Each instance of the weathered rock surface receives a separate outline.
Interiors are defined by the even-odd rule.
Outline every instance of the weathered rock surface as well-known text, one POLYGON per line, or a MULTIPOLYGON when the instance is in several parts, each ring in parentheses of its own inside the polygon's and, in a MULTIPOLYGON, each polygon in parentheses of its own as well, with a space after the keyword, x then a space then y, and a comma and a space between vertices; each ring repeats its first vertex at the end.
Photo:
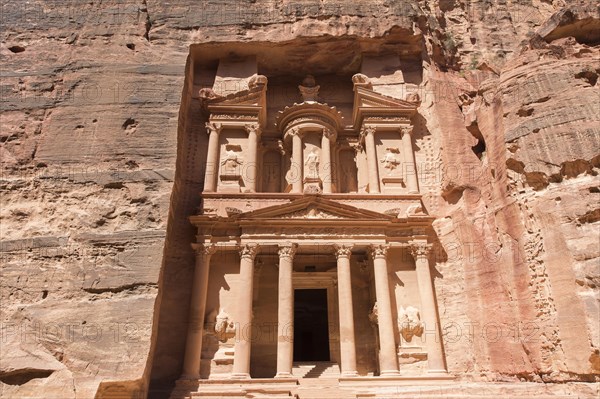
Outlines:
POLYGON ((231 2, 225 1, 165 3, 153 0, 127 0, 102 2, 2 2, 0 132, 2 174, 0 308, 1 333, 0 396, 8 398, 37 397, 83 398, 106 397, 119 391, 142 396, 150 384, 159 393, 180 374, 193 259, 190 243, 195 233, 187 218, 199 205, 206 140, 189 134, 201 124, 201 117, 181 93, 194 90, 184 78, 190 44, 212 42, 282 42, 305 36, 364 37, 364 42, 396 32, 422 36, 423 71, 421 115, 432 138, 416 143, 429 151, 421 164, 421 185, 440 240, 436 286, 442 324, 446 326, 445 350, 450 372, 462 380, 565 383, 559 392, 594 395, 594 386, 569 383, 597 381, 600 371, 599 181, 600 147, 598 6, 591 1, 502 1, 426 0, 410 2, 231 2))

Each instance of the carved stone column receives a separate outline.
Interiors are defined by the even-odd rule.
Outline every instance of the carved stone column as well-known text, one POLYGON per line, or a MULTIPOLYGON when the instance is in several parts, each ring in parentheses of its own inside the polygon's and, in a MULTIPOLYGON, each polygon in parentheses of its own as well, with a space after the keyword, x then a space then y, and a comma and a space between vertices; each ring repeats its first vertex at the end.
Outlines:
POLYGON ((244 176, 243 176, 248 192, 256 192, 257 176, 258 165, 257 156, 258 139, 261 132, 258 124, 247 124, 245 127, 248 134, 248 153, 246 166, 244 176))
POLYGON ((438 320, 437 306, 436 306, 428 256, 432 246, 425 241, 412 241, 410 249, 415 260, 422 310, 422 314, 424 325, 424 330, 423 337, 426 344, 428 356, 428 373, 447 373, 443 353, 441 335, 438 320))
POLYGON ((203 331, 205 320, 206 303, 209 273, 210 267, 210 257, 216 252, 216 248, 214 244, 191 244, 196 252, 196 260, 193 278, 189 315, 189 321, 187 335, 182 378, 197 379, 200 377, 200 368, 202 345, 203 331))
POLYGON ((297 244, 287 244, 283 245, 279 245, 279 275, 278 298, 278 330, 277 353, 277 371, 276 378, 292 378, 293 348, 293 335, 294 327, 293 323, 294 315, 294 294, 292 278, 293 266, 293 259, 297 249, 297 244))
POLYGON ((399 371, 395 340, 390 292, 387 262, 386 258, 389 245, 385 244, 381 245, 371 245, 371 255, 373 259, 375 284, 377 304, 377 318, 379 334, 380 347, 379 360, 381 376, 390 376, 399 375, 399 371))
POLYGON ((216 191, 216 181, 219 164, 219 134, 222 128, 221 123, 210 123, 206 122, 207 133, 209 134, 209 138, 204 185, 204 192, 212 192, 216 191))
POLYGON ((331 140, 334 136, 333 132, 326 128, 324 128, 323 131, 321 143, 321 150, 322 170, 324 171, 323 180, 323 193, 327 194, 332 193, 332 180, 333 176, 332 172, 333 166, 331 160, 331 140))
POLYGON ((363 128, 363 132, 365 142, 365 146, 367 157, 368 170, 369 182, 369 193, 380 193, 379 179, 377 158, 375 142, 374 136, 376 128, 372 126, 367 126, 363 128))
POLYGON ((415 194, 419 193, 417 177, 417 172, 414 154, 412 144, 412 134, 413 126, 401 128, 402 135, 402 139, 403 157, 405 162, 404 169, 406 174, 405 179, 409 194, 415 194))
POLYGON ((338 294, 340 325, 340 344, 341 366, 342 376, 347 377, 358 376, 356 364, 356 358, 355 337, 351 279, 350 260, 352 245, 335 245, 335 252, 337 259, 338 289, 338 294))
POLYGON ((250 378, 250 356, 252 332, 251 326, 252 318, 253 290, 254 264, 255 257, 258 252, 259 244, 246 244, 241 247, 240 252, 240 271, 238 288, 239 294, 237 299, 238 307, 236 338, 233 369, 231 377, 241 379, 250 378))
POLYGON ((303 156, 302 139, 301 134, 298 129, 292 129, 288 132, 292 137, 292 156, 291 171, 290 176, 292 180, 292 193, 303 193, 303 165, 304 163, 303 156))

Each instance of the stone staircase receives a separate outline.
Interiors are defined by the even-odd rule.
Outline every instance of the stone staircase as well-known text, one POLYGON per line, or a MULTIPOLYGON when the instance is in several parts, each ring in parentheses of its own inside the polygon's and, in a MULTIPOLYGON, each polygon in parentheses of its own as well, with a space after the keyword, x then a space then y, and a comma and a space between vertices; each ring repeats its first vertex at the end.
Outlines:
POLYGON ((294 362, 292 370, 292 374, 294 377, 299 379, 304 378, 340 378, 340 369, 337 363, 329 362, 294 362))

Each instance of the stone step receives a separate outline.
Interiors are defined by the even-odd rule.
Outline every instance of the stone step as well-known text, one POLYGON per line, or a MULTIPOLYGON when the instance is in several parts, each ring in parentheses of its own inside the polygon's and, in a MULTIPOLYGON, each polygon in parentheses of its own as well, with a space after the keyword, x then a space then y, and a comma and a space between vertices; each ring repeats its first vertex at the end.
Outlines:
POLYGON ((331 362, 294 362, 292 370, 292 376, 299 378, 338 378, 340 375, 340 369, 337 363, 331 362))

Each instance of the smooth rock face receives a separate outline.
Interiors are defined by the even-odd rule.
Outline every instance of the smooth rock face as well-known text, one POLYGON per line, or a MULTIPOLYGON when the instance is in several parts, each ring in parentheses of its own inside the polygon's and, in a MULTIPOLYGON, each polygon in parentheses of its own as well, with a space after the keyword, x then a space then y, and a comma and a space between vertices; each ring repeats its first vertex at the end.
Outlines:
MULTIPOLYGON (((197 44, 226 41, 225 51, 242 51, 235 43, 261 42, 276 57, 278 42, 292 46, 311 41, 337 54, 343 74, 355 68, 352 53, 372 50, 379 37, 419 38, 387 45, 422 54, 422 62, 400 69, 413 71, 402 76, 381 74, 381 85, 403 80, 421 93, 420 129, 429 133, 416 139, 419 182, 427 211, 438 219, 434 223, 441 250, 435 255, 435 284, 448 370, 460 380, 482 382, 522 380, 564 384, 558 387, 529 384, 490 390, 490 395, 533 396, 573 393, 593 397, 598 387, 580 382, 597 381, 600 371, 599 183, 600 148, 598 8, 590 1, 502 1, 329 2, 166 2, 125 0, 118 2, 9 2, 2 5, 0 130, 2 179, 0 304, 0 397, 37 398, 145 397, 149 387, 154 397, 166 397, 181 372, 194 257, 190 246, 196 232, 188 220, 200 205, 207 141, 193 88, 189 55, 197 44), (336 50, 326 46, 328 35, 342 40, 336 50)), ((310 59, 290 59, 319 68, 319 51, 310 59)))

